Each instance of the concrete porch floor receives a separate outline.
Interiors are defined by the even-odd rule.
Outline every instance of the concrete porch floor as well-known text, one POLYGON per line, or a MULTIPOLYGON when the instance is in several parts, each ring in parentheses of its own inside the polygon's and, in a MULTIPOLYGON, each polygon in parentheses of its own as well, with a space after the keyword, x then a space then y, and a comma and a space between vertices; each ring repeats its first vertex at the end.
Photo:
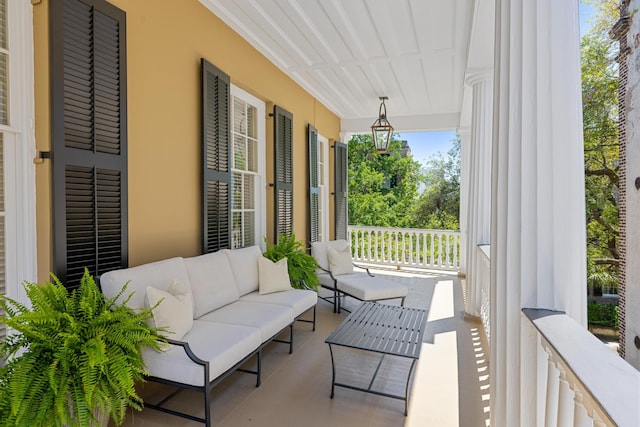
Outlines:
MULTIPOLYGON (((489 380, 488 349, 481 326, 477 319, 465 318, 461 281, 455 274, 378 270, 374 272, 407 285, 410 291, 405 305, 429 310, 422 351, 413 379, 409 399, 409 416, 405 418, 403 401, 336 387, 334 399, 330 399, 331 377, 331 361, 328 346, 323 342, 348 313, 334 314, 331 305, 323 301, 318 303, 316 332, 312 332, 309 324, 299 323, 295 325, 294 352, 289 356, 287 344, 272 343, 263 350, 262 385, 256 389, 254 374, 234 373, 213 389, 211 403, 214 426, 225 427, 256 426, 272 427, 293 426, 317 427, 338 426, 378 426, 382 427, 453 426, 485 427, 489 425, 489 380)), ((337 380, 363 385, 368 383, 379 356, 339 347, 334 353, 337 366, 337 380)), ((392 394, 404 394, 405 382, 410 363, 406 359, 390 358, 383 363, 373 388, 392 394)), ((142 412, 131 411, 123 426, 203 426, 199 423, 145 408, 142 412)), ((202 397, 198 393, 183 391, 171 401, 171 407, 202 416, 202 397)), ((171 388, 148 382, 140 390, 141 397, 155 401, 170 393, 171 388)), ((347 298, 346 307, 352 308, 359 302, 347 298)), ((253 368, 255 363, 252 359, 248 367, 253 368)))

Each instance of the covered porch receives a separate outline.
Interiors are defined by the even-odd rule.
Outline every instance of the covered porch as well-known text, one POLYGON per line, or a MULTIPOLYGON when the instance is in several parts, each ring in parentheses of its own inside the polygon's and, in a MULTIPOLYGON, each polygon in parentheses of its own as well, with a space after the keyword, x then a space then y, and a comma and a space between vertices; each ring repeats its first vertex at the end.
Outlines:
MULTIPOLYGON (((54 1, 10 2, 14 59, 12 73, 12 124, 5 125, 9 198, 7 205, 7 295, 23 299, 20 280, 46 280, 50 271, 67 270, 73 256, 86 254, 100 272, 176 256, 191 256, 208 251, 206 205, 228 220, 233 215, 254 218, 255 228, 232 241, 250 245, 277 238, 277 222, 306 242, 314 240, 308 222, 311 213, 307 129, 314 126, 325 137, 323 167, 335 173, 339 163, 333 155, 353 133, 367 132, 378 110, 378 97, 387 96, 388 117, 399 132, 455 129, 462 139, 462 164, 459 271, 465 280, 441 272, 434 277, 397 275, 417 292, 413 303, 429 310, 427 337, 414 383, 409 418, 404 417, 400 402, 344 390, 329 400, 330 370, 325 338, 343 318, 320 302, 320 329, 314 333, 298 326, 299 346, 291 357, 274 343, 264 358, 265 382, 256 390, 252 378, 236 373, 214 390, 213 407, 215 425, 318 425, 423 425, 564 426, 639 425, 640 374, 586 332, 586 270, 579 42, 577 0, 538 0, 372 1, 244 1, 222 0, 158 1, 151 5, 121 0, 54 1), (102 169, 103 152, 89 166, 72 164, 79 149, 95 153, 93 69, 74 59, 75 40, 62 52, 63 31, 50 31, 71 2, 93 19, 93 4, 116 10, 118 28, 112 35, 126 47, 115 56, 116 94, 98 106, 119 104, 118 115, 101 122, 114 128, 102 150, 118 154, 117 169, 100 182, 110 190, 99 194, 93 180, 102 169), (231 128, 243 149, 255 141, 255 166, 238 154, 234 172, 257 191, 250 207, 229 207, 231 196, 208 203, 218 187, 203 181, 201 60, 212 60, 231 89, 218 91, 234 100, 239 120, 225 126, 225 151, 229 155, 231 128), (64 138, 77 117, 66 122, 65 109, 76 112, 75 99, 65 105, 63 77, 73 75, 87 70, 87 124, 77 125, 90 136, 80 144, 64 138), (277 182, 275 112, 280 105, 296 113, 285 131, 289 182, 277 182), (81 179, 88 208, 66 203, 65 159, 81 179), (86 214, 91 225, 74 234, 73 214, 65 224, 67 209, 86 214), (105 237, 91 234, 103 221, 121 227, 105 237), (107 194, 105 219, 93 213, 94 199, 107 194), (245 125, 256 118, 255 135, 245 125), (281 206, 275 191, 284 192, 281 206)), ((346 210, 334 215, 338 201, 335 178, 325 181, 324 240, 344 237, 346 210)), ((181 420, 145 409, 126 420, 135 425, 175 425, 181 420)), ((184 392, 177 404, 199 408, 199 399, 184 392)), ((230 246, 230 240, 211 238, 212 250, 230 246)), ((84 29, 85 13, 72 13, 84 29)), ((246 200, 238 184, 235 200, 246 200)), ((142 394, 158 392, 151 384, 142 394)), ((68 91, 75 97, 75 81, 68 91)))

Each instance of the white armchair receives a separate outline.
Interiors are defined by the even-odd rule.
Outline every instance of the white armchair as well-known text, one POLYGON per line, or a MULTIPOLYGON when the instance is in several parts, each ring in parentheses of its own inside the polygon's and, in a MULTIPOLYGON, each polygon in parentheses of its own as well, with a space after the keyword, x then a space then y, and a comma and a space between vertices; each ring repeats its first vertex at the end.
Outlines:
POLYGON ((377 301, 391 299, 401 299, 402 306, 409 289, 404 285, 395 282, 372 274, 369 269, 355 265, 352 261, 349 243, 345 240, 335 240, 323 242, 314 242, 311 246, 311 253, 317 261, 319 268, 317 272, 322 287, 333 291, 333 297, 322 298, 334 304, 334 312, 341 313, 341 296, 349 296, 362 301, 377 301), (364 268, 365 272, 354 271, 353 266, 364 268))

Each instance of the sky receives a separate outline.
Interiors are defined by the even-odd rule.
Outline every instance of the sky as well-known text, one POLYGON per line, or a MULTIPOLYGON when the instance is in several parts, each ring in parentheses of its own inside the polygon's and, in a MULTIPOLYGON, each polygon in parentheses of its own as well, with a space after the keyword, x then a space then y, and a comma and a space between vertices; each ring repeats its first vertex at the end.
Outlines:
MULTIPOLYGON (((445 155, 452 146, 451 141, 455 136, 455 130, 449 131, 427 132, 411 132, 399 133, 399 139, 408 141, 414 159, 424 165, 428 160, 439 152, 445 155)), ((579 7, 580 31, 581 36, 587 32, 590 27, 588 19, 594 12, 592 6, 584 4, 581 0, 579 7)))

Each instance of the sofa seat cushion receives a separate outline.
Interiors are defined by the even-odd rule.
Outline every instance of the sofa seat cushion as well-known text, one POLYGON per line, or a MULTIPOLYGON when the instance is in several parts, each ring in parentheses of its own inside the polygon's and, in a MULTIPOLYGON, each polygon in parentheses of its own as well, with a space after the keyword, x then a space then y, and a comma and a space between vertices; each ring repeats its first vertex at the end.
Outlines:
POLYGON ((307 290, 294 289, 292 290, 262 295, 257 292, 253 292, 240 298, 240 301, 259 303, 264 303, 280 305, 291 307, 294 311, 294 316, 297 317, 317 304, 317 294, 315 291, 307 290))
MULTIPOLYGON (((252 327, 235 325, 225 323, 207 322, 195 320, 191 329, 181 340, 188 342, 196 357, 210 362, 209 382, 213 380, 225 372, 248 355, 256 351, 262 342, 260 330, 252 327)), ((148 372, 153 376, 195 386, 203 386, 203 367, 192 362, 186 355, 182 347, 170 346, 170 349, 162 353, 148 348, 143 350, 143 356, 148 372)))
POLYGON ((215 252, 199 256, 184 259, 184 263, 190 280, 194 303, 194 319, 198 318, 204 314, 235 301, 239 298, 238 288, 236 284, 234 273, 228 259, 223 252, 215 252))
POLYGON ((261 303, 242 301, 238 301, 206 314, 198 319, 202 321, 208 321, 253 327, 260 329, 262 336, 262 342, 269 340, 294 321, 296 316, 293 308, 282 305, 261 303))
POLYGON ((407 297, 408 289, 406 286, 379 276, 372 277, 365 273, 354 273, 352 274, 337 276, 337 284, 338 290, 342 291, 358 299, 365 301, 373 301, 385 299, 407 297))
POLYGON ((110 298, 114 297, 121 291, 122 287, 125 283, 129 282, 126 292, 121 297, 118 302, 120 303, 132 293, 134 293, 127 305, 132 308, 143 308, 145 305, 146 288, 150 286, 167 292, 171 284, 176 280, 189 286, 189 279, 182 258, 172 258, 164 260, 145 264, 135 267, 111 271, 101 275, 100 280, 100 286, 102 291, 106 298, 110 298))

